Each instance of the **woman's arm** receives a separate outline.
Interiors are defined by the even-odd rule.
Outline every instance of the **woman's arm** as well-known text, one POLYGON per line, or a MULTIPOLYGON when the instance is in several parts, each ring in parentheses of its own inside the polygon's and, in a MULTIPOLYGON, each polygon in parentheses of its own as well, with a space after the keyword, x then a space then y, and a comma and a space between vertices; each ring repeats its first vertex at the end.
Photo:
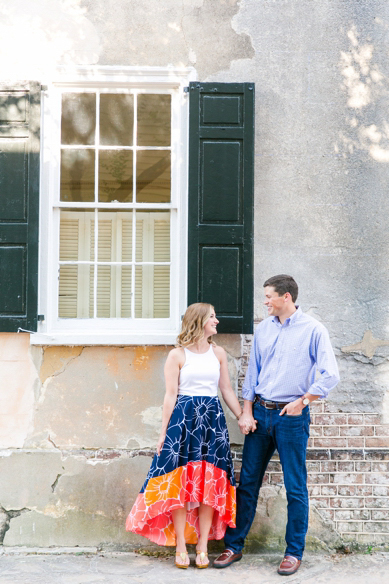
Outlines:
POLYGON ((227 357, 225 350, 221 347, 216 346, 214 349, 215 354, 219 360, 220 364, 220 375, 219 386, 224 400, 229 408, 236 417, 238 420, 242 413, 242 409, 235 393, 232 388, 229 376, 228 368, 227 357))
POLYGON ((166 432, 174 407, 177 398, 180 367, 183 365, 184 358, 182 350, 178 348, 171 350, 165 364, 164 371, 166 390, 163 404, 162 419, 162 426, 160 436, 157 445, 157 454, 159 455, 162 449, 166 436, 166 432))

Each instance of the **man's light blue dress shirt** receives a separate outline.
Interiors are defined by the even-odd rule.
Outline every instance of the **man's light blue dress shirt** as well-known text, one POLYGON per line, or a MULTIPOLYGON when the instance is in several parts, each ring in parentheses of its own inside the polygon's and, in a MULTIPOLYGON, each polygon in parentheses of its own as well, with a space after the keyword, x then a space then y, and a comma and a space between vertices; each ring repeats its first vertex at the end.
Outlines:
POLYGON ((253 401, 257 393, 264 399, 279 402, 291 402, 308 392, 324 398, 337 384, 339 380, 339 372, 327 329, 317 320, 306 314, 298 307, 295 313, 281 325, 278 317, 269 317, 260 323, 256 329, 248 367, 242 391, 243 399, 253 401), (321 375, 317 377, 317 370, 321 375))

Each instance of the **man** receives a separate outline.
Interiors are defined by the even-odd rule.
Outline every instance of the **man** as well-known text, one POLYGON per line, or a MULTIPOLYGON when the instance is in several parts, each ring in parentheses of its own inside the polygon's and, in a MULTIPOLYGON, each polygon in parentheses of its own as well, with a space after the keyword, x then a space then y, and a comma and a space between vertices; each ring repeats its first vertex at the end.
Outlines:
POLYGON ((243 388, 244 407, 239 422, 240 429, 246 435, 244 445, 240 484, 237 490, 237 520, 235 529, 228 528, 224 539, 226 550, 214 561, 214 567, 223 568, 241 559, 244 542, 254 519, 260 487, 269 461, 277 448, 283 470, 288 506, 287 510, 286 547, 285 555, 278 569, 280 575, 294 574, 300 566, 305 544, 305 538, 308 527, 308 500, 306 464, 306 452, 309 434, 309 404, 319 398, 325 398, 339 381, 338 368, 327 330, 321 323, 303 312, 296 304, 298 287, 294 279, 287 275, 277 275, 264 282, 265 300, 269 317, 260 323, 256 329, 247 372, 243 388), (321 376, 316 375, 318 370, 321 376))

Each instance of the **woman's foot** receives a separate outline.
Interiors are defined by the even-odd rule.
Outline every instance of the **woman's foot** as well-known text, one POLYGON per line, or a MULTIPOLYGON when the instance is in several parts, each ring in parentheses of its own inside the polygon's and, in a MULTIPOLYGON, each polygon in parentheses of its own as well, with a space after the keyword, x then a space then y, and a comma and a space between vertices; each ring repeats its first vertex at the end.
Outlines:
POLYGON ((209 564, 208 554, 206 551, 196 550, 196 558, 195 562, 197 567, 201 569, 203 569, 208 568, 209 564))
POLYGON ((176 567, 184 569, 188 568, 190 562, 189 557, 189 556, 187 552, 188 551, 180 552, 176 549, 175 563, 176 567))

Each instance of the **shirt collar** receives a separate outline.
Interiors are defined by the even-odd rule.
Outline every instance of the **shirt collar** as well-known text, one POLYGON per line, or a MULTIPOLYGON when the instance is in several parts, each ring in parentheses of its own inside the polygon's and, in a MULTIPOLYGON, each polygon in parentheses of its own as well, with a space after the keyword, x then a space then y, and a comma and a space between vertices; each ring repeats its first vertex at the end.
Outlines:
POLYGON ((301 306, 296 305, 296 309, 297 309, 290 317, 285 320, 284 325, 281 325, 280 321, 278 316, 276 316, 272 317, 272 321, 281 326, 294 324, 295 321, 302 315, 302 311, 300 307, 301 306))

